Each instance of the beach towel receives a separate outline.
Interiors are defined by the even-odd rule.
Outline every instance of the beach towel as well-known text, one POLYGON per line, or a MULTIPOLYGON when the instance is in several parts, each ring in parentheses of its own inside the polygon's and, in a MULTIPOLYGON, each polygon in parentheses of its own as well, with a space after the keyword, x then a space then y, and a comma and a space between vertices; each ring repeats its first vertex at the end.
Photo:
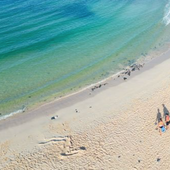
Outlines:
POLYGON ((161 128, 162 133, 163 132, 167 131, 166 130, 164 126, 161 128))

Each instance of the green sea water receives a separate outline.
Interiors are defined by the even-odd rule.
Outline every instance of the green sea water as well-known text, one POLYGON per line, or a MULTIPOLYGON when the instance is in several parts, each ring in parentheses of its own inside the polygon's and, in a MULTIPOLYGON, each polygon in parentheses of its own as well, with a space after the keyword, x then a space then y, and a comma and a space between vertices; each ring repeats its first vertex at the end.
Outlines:
POLYGON ((170 0, 164 0, 98 0, 100 1, 93 0, 85 1, 67 0, 63 1, 59 0, 46 0, 42 1, 38 0, 8 0, 4 1, 0 1, 0 108, 1 118, 2 116, 21 111, 24 107, 28 108, 36 104, 39 104, 58 97, 69 94, 91 84, 99 81, 119 71, 124 67, 133 63, 140 58, 148 55, 154 51, 163 49, 170 41, 170 0))

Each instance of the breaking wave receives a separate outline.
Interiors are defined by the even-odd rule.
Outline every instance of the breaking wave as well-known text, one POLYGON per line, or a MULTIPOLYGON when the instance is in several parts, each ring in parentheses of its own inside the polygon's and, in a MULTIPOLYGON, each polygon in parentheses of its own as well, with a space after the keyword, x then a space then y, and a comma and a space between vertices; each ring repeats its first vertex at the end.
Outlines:
POLYGON ((163 22, 164 22, 166 26, 170 24, 170 0, 169 0, 165 7, 164 13, 163 22))
POLYGON ((23 106, 22 109, 20 109, 16 111, 10 113, 1 117, 0 116, 0 120, 2 120, 7 119, 7 118, 12 116, 16 114, 24 112, 26 108, 27 107, 23 106))

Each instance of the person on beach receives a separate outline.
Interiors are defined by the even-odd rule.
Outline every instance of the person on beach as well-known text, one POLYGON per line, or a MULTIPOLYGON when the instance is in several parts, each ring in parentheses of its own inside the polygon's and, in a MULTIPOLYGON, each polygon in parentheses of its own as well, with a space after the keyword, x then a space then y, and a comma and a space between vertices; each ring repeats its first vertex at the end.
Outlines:
POLYGON ((169 127, 170 120, 168 112, 165 117, 166 125, 166 129, 170 128, 169 127))
POLYGON ((160 135, 162 135, 162 132, 165 132, 165 126, 162 120, 162 119, 161 117, 158 124, 160 135))

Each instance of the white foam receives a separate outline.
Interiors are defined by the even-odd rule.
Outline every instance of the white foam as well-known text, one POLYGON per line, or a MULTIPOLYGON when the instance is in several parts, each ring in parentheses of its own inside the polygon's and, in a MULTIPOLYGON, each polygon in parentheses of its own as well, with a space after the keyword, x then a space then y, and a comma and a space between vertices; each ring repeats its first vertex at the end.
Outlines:
POLYGON ((170 0, 169 0, 165 7, 164 12, 164 14, 163 21, 166 26, 170 24, 170 0))
POLYGON ((0 116, 0 120, 3 120, 14 115, 25 111, 26 107, 23 107, 23 108, 16 111, 10 113, 1 117, 0 116))

